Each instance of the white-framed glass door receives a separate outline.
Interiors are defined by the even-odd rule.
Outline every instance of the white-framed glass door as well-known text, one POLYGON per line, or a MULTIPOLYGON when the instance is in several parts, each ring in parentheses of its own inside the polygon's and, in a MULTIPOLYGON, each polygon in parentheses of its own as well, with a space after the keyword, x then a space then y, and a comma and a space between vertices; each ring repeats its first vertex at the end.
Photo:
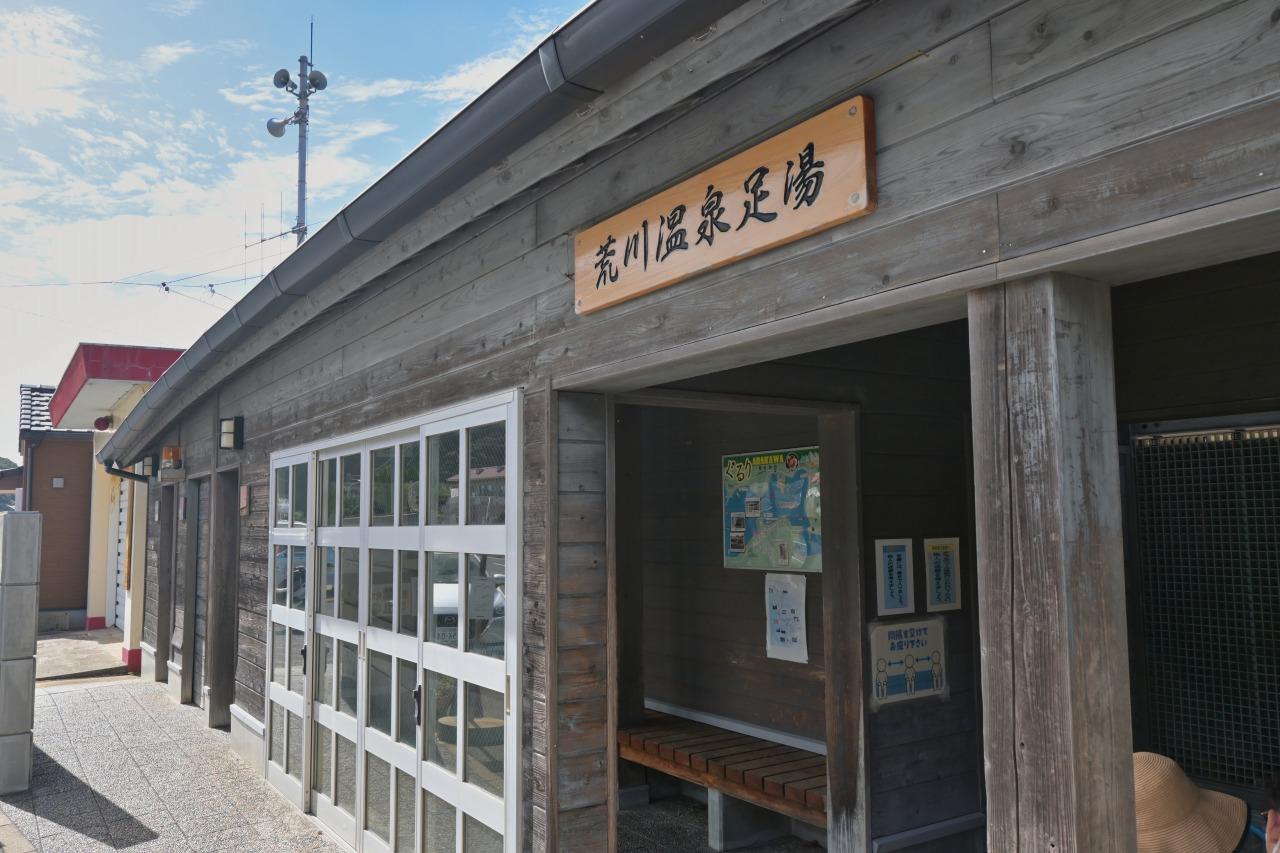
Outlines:
POLYGON ((286 797, 303 809, 306 805, 304 782, 308 757, 307 737, 310 709, 304 698, 309 694, 306 659, 308 650, 310 557, 312 502, 310 485, 312 464, 309 454, 273 457, 271 469, 268 565, 268 611, 266 717, 266 776, 286 797))
MULTIPOLYGON (((516 851, 518 844, 519 769, 517 524, 519 508, 517 395, 511 394, 273 457, 273 521, 278 514, 274 470, 310 459, 311 508, 310 597, 300 620, 271 601, 272 624, 283 626, 282 684, 269 672, 270 711, 284 715, 283 760, 277 763, 269 747, 268 774, 286 794, 305 804, 351 847, 361 851, 516 851), (310 628, 305 715, 289 680, 292 620, 310 628), (306 771, 298 778, 288 774, 292 714, 305 725, 306 771), (310 797, 295 786, 303 779, 310 797)), ((272 556, 281 544, 287 565, 296 540, 305 547, 309 537, 291 524, 272 527, 272 556)))

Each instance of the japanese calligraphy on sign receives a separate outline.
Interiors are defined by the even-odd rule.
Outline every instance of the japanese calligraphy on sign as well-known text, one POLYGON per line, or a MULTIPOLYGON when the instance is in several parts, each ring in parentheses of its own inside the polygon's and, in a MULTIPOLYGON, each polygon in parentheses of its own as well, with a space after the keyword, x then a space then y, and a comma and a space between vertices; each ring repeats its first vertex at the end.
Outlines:
POLYGON ((873 102, 861 95, 832 108, 577 234, 575 241, 575 312, 584 315, 671 285, 692 276, 870 213, 875 207, 873 102))
POLYGON ((871 708, 876 709, 882 705, 930 696, 948 697, 949 689, 943 619, 933 619, 910 622, 875 623, 870 626, 871 669, 871 708))
POLYGON ((924 550, 927 591, 927 611, 932 612, 959 610, 961 606, 959 538, 924 539, 924 550))
POLYGON ((877 577, 877 613, 881 616, 914 613, 914 580, 912 556, 912 540, 908 539, 875 540, 875 553, 877 577))

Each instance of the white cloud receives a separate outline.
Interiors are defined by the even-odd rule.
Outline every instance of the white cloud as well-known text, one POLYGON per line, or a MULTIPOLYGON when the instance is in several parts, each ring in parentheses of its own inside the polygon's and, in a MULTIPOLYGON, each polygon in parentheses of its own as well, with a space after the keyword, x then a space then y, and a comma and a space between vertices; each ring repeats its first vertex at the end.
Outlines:
POLYGON ((292 98, 283 96, 268 79, 263 81, 246 81, 233 88, 222 88, 217 91, 225 100, 236 106, 246 107, 255 112, 286 112, 292 98))
POLYGON ((144 49, 140 62, 147 71, 155 73, 197 52, 198 48, 189 40, 175 43, 154 45, 144 49))
POLYGON ((152 10, 179 17, 185 17, 192 14, 201 7, 203 0, 156 0, 149 6, 152 10))
POLYGON ((336 97, 359 104, 376 99, 414 95, 425 100, 443 103, 464 104, 474 100, 526 56, 553 30, 554 20, 545 14, 513 15, 507 45, 486 55, 463 63, 438 76, 425 80, 408 80, 401 78, 387 78, 370 81, 340 81, 333 89, 336 97))
POLYGON ((95 69, 101 66, 88 42, 94 33, 82 18, 66 10, 50 7, 17 12, 0 12, 0 117, 25 124, 33 124, 49 118, 73 118, 95 110, 85 88, 101 77, 95 69))

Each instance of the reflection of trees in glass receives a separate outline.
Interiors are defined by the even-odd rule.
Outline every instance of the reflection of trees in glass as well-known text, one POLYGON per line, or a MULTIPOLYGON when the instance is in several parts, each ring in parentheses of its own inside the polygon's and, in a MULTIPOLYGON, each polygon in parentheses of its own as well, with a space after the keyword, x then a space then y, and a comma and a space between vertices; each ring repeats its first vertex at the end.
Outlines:
POLYGON ((275 475, 276 483, 275 499, 276 503, 276 513, 275 520, 276 526, 287 526, 290 520, 289 511, 290 481, 288 466, 276 469, 275 475))
POLYGON ((418 524, 419 476, 420 448, 417 441, 400 445, 401 486, 400 491, 400 524, 408 526, 418 524))
POLYGON ((357 454, 342 457, 342 490, 341 494, 342 510, 342 525, 359 525, 360 501, 361 457, 357 454))
POLYGON ((394 476, 394 448, 387 447, 371 451, 371 474, 372 478, 371 497, 371 513, 370 524, 377 526, 385 526, 393 523, 394 476))
POLYGON ((460 440, 457 431, 429 437, 427 441, 427 460, 429 468, 429 476, 427 486, 427 524, 455 524, 459 521, 457 500, 460 440))

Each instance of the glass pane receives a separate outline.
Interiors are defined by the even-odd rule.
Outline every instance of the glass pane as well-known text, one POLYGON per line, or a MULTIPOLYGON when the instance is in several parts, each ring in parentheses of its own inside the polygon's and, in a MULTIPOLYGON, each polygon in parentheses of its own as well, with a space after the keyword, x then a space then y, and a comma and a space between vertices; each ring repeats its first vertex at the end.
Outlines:
POLYGON ((504 753, 503 749, 504 711, 502 694, 476 685, 468 684, 466 701, 467 723, 466 731, 465 780, 499 797, 503 796, 503 779, 504 753))
POLYGON ((504 659, 505 569, 505 558, 497 555, 473 555, 467 555, 467 651, 498 659, 504 659))
POLYGON ((400 633, 409 636, 418 636, 418 553, 414 551, 402 551, 399 554, 398 611, 398 624, 400 633))
POLYGON ((503 848, 501 835, 497 833, 471 816, 464 814, 464 853, 502 853, 503 848))
POLYGON ((456 679, 424 669, 424 736, 427 740, 426 747, 426 759, 451 773, 456 773, 457 720, 455 715, 457 694, 456 679))
POLYGON ((287 663, 287 648, 286 644, 287 632, 286 626, 278 623, 272 623, 273 636, 272 643, 272 675, 271 680, 275 683, 282 685, 287 685, 286 667, 287 663))
POLYGON ((355 800, 357 765, 355 743, 338 734, 335 739, 335 792, 334 803, 352 815, 355 811, 355 800))
POLYGON ((333 639, 328 636, 316 633, 315 638, 315 649, 311 653, 314 669, 315 699, 324 705, 333 707, 333 686, 334 669, 333 662, 333 639))
POLYGON ((302 718, 292 713, 287 713, 288 734, 287 753, 287 762, 286 773, 296 779, 301 779, 303 758, 302 718))
POLYGON ((360 526, 360 498, 361 458, 358 453, 342 457, 341 462, 341 526, 360 526))
POLYGON ((290 487, 289 470, 287 466, 275 469, 275 501, 276 505, 275 518, 275 526, 288 526, 290 521, 290 487))
POLYGON ((292 493, 293 497, 292 520, 293 526, 306 526, 308 522, 307 512, 308 480, 308 466, 304 463, 293 466, 293 478, 292 493))
POLYGON ((418 441, 400 445, 400 496, 399 525, 414 526, 418 524, 419 483, 420 479, 419 463, 420 447, 418 441))
POLYGON ((305 609, 306 587, 306 548, 302 546, 293 546, 291 550, 291 597, 290 608, 300 610, 305 609))
POLYGON ((319 505, 319 527, 333 527, 337 525, 337 499, 338 495, 337 484, 337 459, 328 459, 320 462, 319 491, 318 501, 319 505))
POLYGON ((289 633, 290 641, 288 689, 293 692, 305 695, 304 688, 304 657, 305 653, 304 638, 304 632, 290 629, 289 633))
POLYGON ((414 777, 397 769, 395 773, 396 825, 395 835, 396 835, 395 849, 407 853, 414 851, 414 838, 416 819, 416 787, 414 777))
POLYGON ((385 841, 390 842, 390 807, 391 791, 390 766, 374 754, 366 752, 366 803, 365 818, 366 828, 385 841))
POLYGON ((459 434, 454 432, 428 437, 427 442, 427 460, 428 466, 426 523, 442 525, 458 524, 459 474, 459 434))
POLYGON ((423 810, 423 848, 426 853, 456 853, 456 813, 454 807, 431 793, 424 791, 423 810))
POLYGON ((274 549, 273 598, 274 605, 288 606, 288 546, 276 545, 274 549))
POLYGON ((270 760, 274 763, 283 768, 285 761, 285 724, 286 710, 278 704, 271 703, 271 729, 270 760))
POLYGON ((358 680, 357 664, 358 658, 356 645, 338 640, 338 701, 337 710, 354 717, 357 713, 357 702, 358 680))
POLYGON ((373 650, 368 650, 368 725, 386 735, 391 737, 392 681, 392 660, 390 656, 373 650))
POLYGON ((427 554, 428 568, 428 599, 427 610, 429 617, 428 641, 456 648, 458 643, 458 611, 458 571, 459 555, 452 553, 433 553, 427 554))
POLYGON ((312 775, 312 784, 313 790, 323 794, 332 801, 331 755, 332 749, 332 736, 330 730, 319 724, 313 722, 314 742, 314 759, 315 765, 312 775))
POLYGON ((339 548, 339 584, 338 588, 339 598, 338 618, 353 622, 358 620, 359 594, 359 549, 353 548, 339 548))
POLYGON ((323 547, 318 550, 319 565, 318 570, 319 581, 317 591, 317 601, 316 605, 317 613, 330 616, 336 615, 336 586, 337 582, 336 573, 337 549, 333 547, 323 547))
POLYGON ((410 746, 416 746, 416 704, 414 698, 414 693, 416 686, 416 662, 407 660, 398 659, 396 664, 398 680, 397 690, 398 694, 398 714, 397 741, 410 746))
POLYGON ((371 526, 388 526, 394 523, 394 449, 389 447, 373 450, 370 455, 372 476, 371 495, 371 513, 370 522, 371 526))
POLYGON ((370 549, 369 554, 370 575, 369 584, 369 606, 368 623, 370 627, 394 630, 393 614, 394 578, 393 551, 382 549, 370 549))
POLYGON ((467 435, 469 465, 467 475, 468 493, 467 524, 501 525, 505 519, 505 423, 499 422, 469 429, 467 435))

